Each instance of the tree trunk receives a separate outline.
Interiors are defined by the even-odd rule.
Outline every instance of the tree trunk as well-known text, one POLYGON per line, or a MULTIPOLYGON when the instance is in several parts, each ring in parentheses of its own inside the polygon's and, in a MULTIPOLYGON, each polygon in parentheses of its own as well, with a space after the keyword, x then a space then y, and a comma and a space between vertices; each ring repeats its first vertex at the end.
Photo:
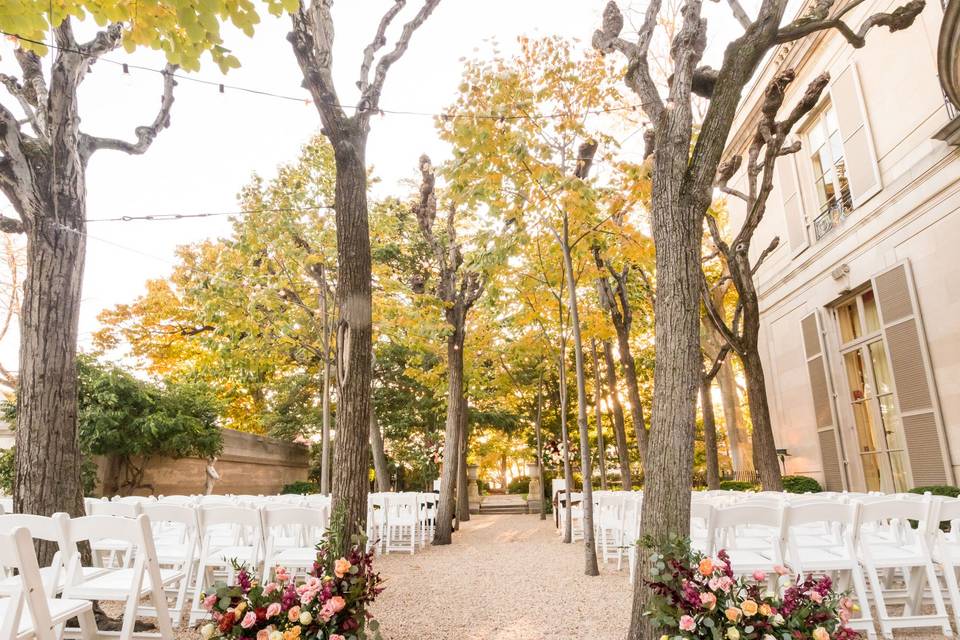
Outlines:
POLYGON ((581 451, 581 471, 583 479, 582 495, 583 529, 585 560, 585 574, 591 576, 599 575, 596 553, 593 523, 592 468, 590 454, 586 399, 583 345, 579 320, 575 275, 568 237, 566 214, 564 216, 564 227, 561 248, 563 253, 570 307, 570 319, 574 345, 577 382, 578 421, 581 451))
POLYGON ((601 486, 601 490, 606 491, 608 488, 607 483, 605 455, 606 451, 603 433, 603 426, 601 404, 603 394, 600 375, 599 364, 595 339, 591 339, 592 357, 594 372, 595 404, 595 415, 597 427, 597 436, 598 460, 601 486))
POLYGON ((607 385, 610 393, 614 422, 614 430, 621 473, 622 486, 624 490, 630 490, 632 486, 632 480, 629 453, 624 422, 624 416, 618 393, 615 362, 610 341, 605 339, 603 346, 606 365, 607 385))
POLYGON ((717 381, 721 392, 724 420, 730 451, 731 462, 734 472, 753 472, 752 449, 741 408, 738 390, 734 372, 732 358, 727 358, 718 372, 717 381))
POLYGON ((462 404, 460 423, 460 440, 458 462, 457 501, 457 528, 459 524, 470 520, 467 468, 467 455, 468 441, 469 411, 466 396, 462 404))
MULTIPOLYGON (((654 373, 654 396, 645 470, 645 488, 641 520, 641 532, 655 544, 663 544, 672 536, 689 536, 692 462, 697 396, 702 368, 699 323, 700 312, 699 285, 701 263, 702 211, 680 201, 678 189, 667 167, 654 172, 653 191, 662 195, 654 198, 652 209, 653 231, 656 253, 657 293, 655 304, 655 331, 658 355, 654 373)), ((630 640, 649 640, 660 635, 645 614, 650 591, 646 578, 649 574, 649 553, 641 553, 631 615, 630 640)))
POLYGON ((703 374, 700 387, 700 397, 702 416, 706 465, 707 487, 711 490, 716 490, 720 488, 719 460, 716 428, 712 393, 712 380, 703 374))
POLYGON ((541 431, 542 425, 542 407, 543 385, 543 375, 541 371, 538 380, 537 403, 537 411, 535 425, 537 468, 538 479, 541 489, 541 494, 539 497, 539 520, 546 520, 545 507, 543 493, 547 490, 544 484, 543 469, 543 459, 541 431))
POLYGON ((319 268, 321 292, 320 298, 321 314, 323 326, 323 358, 324 362, 323 383, 322 414, 321 459, 321 468, 320 491, 322 495, 329 495, 331 474, 330 473, 330 349, 330 321, 327 300, 327 291, 325 266, 321 263, 319 268))
MULTIPOLYGON (((71 180, 69 168, 62 175, 58 164, 52 188, 57 199, 53 214, 36 213, 36 218, 49 214, 49 221, 27 229, 27 267, 20 320, 19 386, 16 437, 16 469, 13 493, 15 512, 48 516, 62 511, 76 517, 84 515, 81 479, 81 456, 77 428, 78 409, 76 359, 81 292, 85 253, 85 194, 82 171, 71 180)), ((40 566, 47 566, 57 549, 55 543, 41 542, 38 548, 40 566)), ((68 154, 69 150, 60 148, 55 153, 68 154)))
POLYGON ((774 440, 768 402, 765 387, 765 380, 761 361, 758 351, 750 349, 741 358, 743 363, 753 430, 753 464, 759 475, 763 489, 769 491, 782 491, 783 487, 780 468, 774 440))
POLYGON ((627 384, 629 407, 632 417, 637 445, 640 456, 640 461, 645 470, 648 436, 643 408, 640 396, 636 370, 635 360, 632 354, 629 339, 629 332, 625 329, 617 328, 618 350, 625 380, 627 384))
POLYGON ((375 407, 371 401, 370 409, 369 430, 369 434, 375 473, 375 477, 377 489, 381 493, 390 491, 390 478, 388 462, 385 454, 383 437, 377 419, 375 407))
POLYGON ((563 543, 572 543, 572 506, 570 496, 574 489, 574 484, 569 451, 568 404, 568 399, 566 375, 566 338, 561 338, 560 344, 559 369, 560 419, 561 425, 562 449, 565 484, 565 525, 563 535, 563 543))
POLYGON ((460 436, 461 414, 463 410, 463 356, 464 328, 456 326, 448 338, 447 346, 448 364, 448 401, 438 515, 433 542, 434 545, 451 544, 452 522, 455 513, 456 501, 455 487, 457 482, 460 454, 460 436))
POLYGON ((354 130, 347 139, 334 141, 336 168, 335 207, 338 265, 338 278, 336 294, 339 312, 336 353, 338 386, 338 399, 332 480, 332 509, 335 514, 341 509, 346 529, 342 537, 344 548, 334 551, 345 554, 351 544, 351 533, 364 534, 367 514, 372 340, 371 256, 367 212, 367 177, 365 159, 366 135, 354 130))

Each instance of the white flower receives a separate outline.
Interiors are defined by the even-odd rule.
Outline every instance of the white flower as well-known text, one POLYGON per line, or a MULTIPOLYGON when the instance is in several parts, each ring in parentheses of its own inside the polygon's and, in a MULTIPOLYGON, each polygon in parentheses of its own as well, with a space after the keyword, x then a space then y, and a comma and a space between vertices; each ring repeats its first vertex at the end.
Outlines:
POLYGON ((200 633, 202 640, 208 640, 212 636, 215 630, 215 625, 212 623, 208 623, 201 628, 200 633))
POLYGON ((269 636, 269 640, 283 640, 283 634, 280 630, 275 630, 271 632, 269 636))
POLYGON ((778 614, 776 614, 771 621, 771 623, 775 626, 779 626, 783 625, 785 621, 782 615, 778 614))
POLYGON ((312 621, 312 614, 308 611, 303 611, 300 616, 299 619, 300 624, 305 625, 309 625, 312 621))
POLYGON ((726 635, 729 640, 740 640, 740 635, 739 631, 735 628, 732 627, 727 630, 726 635))

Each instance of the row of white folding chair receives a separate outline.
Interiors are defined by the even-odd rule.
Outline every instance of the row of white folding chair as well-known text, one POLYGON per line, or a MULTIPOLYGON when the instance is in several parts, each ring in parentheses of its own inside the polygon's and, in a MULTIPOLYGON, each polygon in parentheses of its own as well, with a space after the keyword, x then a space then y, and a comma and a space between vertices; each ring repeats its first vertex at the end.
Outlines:
MULTIPOLYGON (((178 570, 161 570, 157 558, 148 516, 141 515, 134 519, 112 516, 88 516, 73 518, 59 512, 50 518, 16 514, 0 517, 0 533, 9 534, 16 528, 30 532, 30 536, 45 540, 56 538, 59 549, 45 575, 38 567, 37 574, 42 595, 49 599, 59 592, 62 600, 115 601, 124 604, 120 637, 126 640, 133 636, 135 622, 138 616, 156 617, 160 636, 165 640, 173 639, 173 627, 164 589, 185 580, 186 576, 178 570), (83 565, 79 545, 94 543, 106 539, 123 540, 136 550, 133 567, 115 568, 92 567, 83 565), (153 607, 141 606, 139 601, 149 596, 153 607)), ((99 633, 92 617, 80 616, 80 634, 85 638, 93 638, 99 633)), ((3 584, 4 592, 15 598, 17 591, 16 576, 12 581, 8 577, 3 584)))
POLYGON ((434 494, 426 494, 411 492, 390 492, 386 493, 371 493, 368 497, 367 532, 369 548, 379 547, 383 552, 400 551, 415 553, 418 544, 423 548, 432 537, 436 518, 438 496, 434 494))
POLYGON ((583 538, 583 508, 582 504, 583 496, 582 492, 570 492, 560 491, 557 495, 557 507, 559 515, 559 534, 564 537, 565 533, 567 510, 566 502, 569 497, 570 505, 570 509, 571 531, 572 541, 576 541, 583 538))

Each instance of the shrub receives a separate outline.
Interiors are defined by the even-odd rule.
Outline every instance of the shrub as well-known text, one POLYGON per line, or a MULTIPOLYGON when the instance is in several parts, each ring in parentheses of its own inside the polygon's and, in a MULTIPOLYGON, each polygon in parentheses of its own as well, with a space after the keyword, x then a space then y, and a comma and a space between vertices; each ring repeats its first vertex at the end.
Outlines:
POLYGON ((806 493, 817 493, 822 492, 822 488, 818 481, 810 477, 802 476, 789 475, 783 476, 782 481, 784 490, 789 493, 799 494, 806 493))
POLYGON ((738 491, 752 491, 757 489, 757 485, 747 481, 725 480, 719 484, 721 490, 738 491))
POLYGON ((914 488, 909 490, 910 493, 918 494, 922 495, 929 492, 933 495, 955 498, 960 497, 960 488, 948 485, 933 485, 931 486, 923 486, 914 488))
MULTIPOLYGON (((15 446, 5 450, 0 450, 0 494, 12 494, 15 469, 15 446)), ((93 496, 96 487, 97 477, 97 464, 88 456, 83 456, 81 462, 81 483, 84 496, 93 496)))
POLYGON ((303 495, 319 493, 319 487, 316 483, 308 481, 297 481, 283 486, 280 492, 281 494, 296 495, 303 495))
POLYGON ((507 488, 507 494, 527 494, 529 491, 529 487, 531 480, 528 476, 522 476, 514 479, 510 482, 507 488))
POLYGON ((12 447, 8 449, 0 451, 0 494, 12 495, 12 489, 15 467, 15 449, 12 447))

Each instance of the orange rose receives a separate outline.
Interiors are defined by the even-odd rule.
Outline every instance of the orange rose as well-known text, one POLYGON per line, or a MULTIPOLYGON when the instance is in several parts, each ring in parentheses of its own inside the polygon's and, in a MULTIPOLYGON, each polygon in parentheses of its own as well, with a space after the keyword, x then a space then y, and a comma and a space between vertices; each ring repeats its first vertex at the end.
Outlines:
POLYGON ((725 615, 728 620, 732 622, 737 622, 739 619, 742 613, 740 609, 735 607, 730 607, 725 610, 725 615))
POLYGON ((813 631, 812 636, 814 640, 830 640, 830 637, 828 631, 822 627, 818 627, 813 631))
POLYGON ((759 611, 763 616, 768 617, 772 614, 772 609, 769 605, 765 603, 759 607, 759 611))
POLYGON ((341 578, 348 573, 352 565, 348 560, 344 558, 340 558, 335 561, 334 568, 334 572, 337 578, 341 578))
POLYGON ((700 573, 704 576, 708 576, 712 574, 713 570, 713 563, 711 558, 707 557, 701 560, 698 567, 700 573))
POLYGON ((741 608, 744 615, 748 617, 754 615, 758 612, 759 608, 758 604, 752 600, 746 600, 741 604, 741 608))

